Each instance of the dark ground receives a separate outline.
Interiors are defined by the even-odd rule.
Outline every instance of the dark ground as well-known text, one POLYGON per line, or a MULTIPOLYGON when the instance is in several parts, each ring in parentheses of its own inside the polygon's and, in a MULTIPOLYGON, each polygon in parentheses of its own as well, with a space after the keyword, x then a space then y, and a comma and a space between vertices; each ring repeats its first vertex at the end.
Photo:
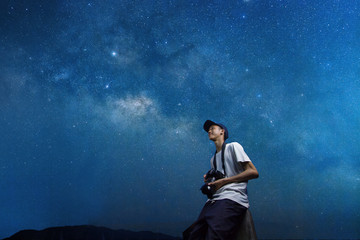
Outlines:
POLYGON ((34 230, 23 230, 15 234, 8 238, 3 239, 5 240, 179 240, 180 238, 173 237, 168 235, 146 231, 136 232, 124 230, 113 230, 108 228, 84 225, 85 226, 74 226, 58 227, 48 228, 40 231, 34 230))

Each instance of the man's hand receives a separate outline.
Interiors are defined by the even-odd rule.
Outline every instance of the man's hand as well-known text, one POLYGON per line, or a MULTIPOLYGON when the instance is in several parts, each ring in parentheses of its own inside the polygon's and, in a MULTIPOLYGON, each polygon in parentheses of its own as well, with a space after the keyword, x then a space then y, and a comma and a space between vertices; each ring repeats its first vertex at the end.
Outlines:
POLYGON ((223 179, 219 179, 213 182, 210 182, 209 185, 214 185, 215 187, 216 192, 218 189, 219 189, 223 186, 227 184, 226 178, 221 178, 223 179))

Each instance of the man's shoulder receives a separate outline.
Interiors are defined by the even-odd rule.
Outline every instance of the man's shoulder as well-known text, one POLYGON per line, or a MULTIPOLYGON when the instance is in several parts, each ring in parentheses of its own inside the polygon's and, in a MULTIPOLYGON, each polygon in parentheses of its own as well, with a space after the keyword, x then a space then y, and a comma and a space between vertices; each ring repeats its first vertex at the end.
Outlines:
POLYGON ((229 148, 227 148, 228 153, 235 157, 236 158, 238 162, 247 162, 251 161, 248 157, 242 145, 237 142, 232 142, 228 144, 229 146, 229 148))
POLYGON ((236 142, 229 142, 231 143, 227 143, 228 149, 228 150, 232 151, 237 150, 242 150, 244 149, 240 143, 236 142))
POLYGON ((242 149, 242 145, 240 143, 236 142, 231 142, 226 144, 228 145, 226 146, 229 146, 233 148, 236 147, 241 147, 242 149))

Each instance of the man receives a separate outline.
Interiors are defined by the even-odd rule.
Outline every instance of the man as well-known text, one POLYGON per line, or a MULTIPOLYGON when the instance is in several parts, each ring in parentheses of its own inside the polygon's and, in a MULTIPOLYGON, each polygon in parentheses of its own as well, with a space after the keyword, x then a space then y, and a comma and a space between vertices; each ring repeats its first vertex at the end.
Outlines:
MULTIPOLYGON (((213 240, 217 239, 226 240, 232 240, 236 238, 240 224, 246 213, 249 206, 247 191, 247 181, 258 177, 259 175, 257 170, 239 143, 235 142, 227 144, 225 142, 228 137, 228 129, 222 124, 207 120, 204 124, 203 128, 208 134, 209 139, 214 142, 216 149, 215 155, 211 160, 211 164, 212 168, 219 171, 225 175, 225 177, 206 184, 208 185, 208 189, 212 189, 212 194, 208 195, 209 199, 206 203, 201 212, 197 221, 183 233, 184 239, 195 240, 213 240)), ((204 174, 204 181, 207 182, 207 174, 204 174)))

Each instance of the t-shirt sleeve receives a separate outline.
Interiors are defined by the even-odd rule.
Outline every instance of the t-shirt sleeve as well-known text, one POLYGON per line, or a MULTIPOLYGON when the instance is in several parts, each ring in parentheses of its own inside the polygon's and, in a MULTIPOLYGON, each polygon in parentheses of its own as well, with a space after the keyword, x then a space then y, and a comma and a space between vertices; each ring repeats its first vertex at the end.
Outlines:
POLYGON ((250 158, 248 156, 245 152, 243 148, 239 143, 235 142, 233 142, 232 144, 231 142, 232 150, 231 148, 232 152, 233 158, 234 159, 238 162, 251 162, 250 158))

